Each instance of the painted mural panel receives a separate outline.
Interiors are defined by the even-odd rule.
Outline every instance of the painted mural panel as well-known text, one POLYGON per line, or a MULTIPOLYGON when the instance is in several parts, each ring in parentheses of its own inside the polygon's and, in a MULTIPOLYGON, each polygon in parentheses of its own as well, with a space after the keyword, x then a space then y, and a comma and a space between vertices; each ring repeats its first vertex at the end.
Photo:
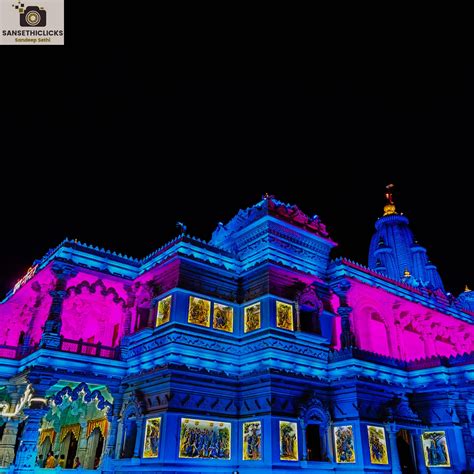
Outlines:
POLYGON ((243 422, 243 460, 262 460, 262 427, 260 421, 254 421, 250 422, 243 422))
POLYGON ((157 311, 156 326, 162 325, 170 321, 171 307, 172 299, 172 295, 171 295, 164 298, 159 301, 157 307, 157 311))
POLYGON ((230 460, 231 454, 231 424, 229 423, 205 420, 188 419, 182 418, 181 423, 179 454, 180 458, 219 459, 226 460, 230 460))
POLYGON ((422 442, 426 467, 451 467, 445 431, 434 431, 432 432, 424 432, 422 435, 422 442))
POLYGON ((353 429, 351 425, 341 426, 334 427, 335 448, 336 452, 336 463, 355 463, 355 453, 354 442, 353 429))
POLYGON ((388 455, 387 448, 386 444, 385 431, 383 427, 367 426, 368 431, 369 445, 371 464, 388 464, 388 455))
POLYGON ((293 309, 292 305, 285 303, 277 301, 276 304, 276 323, 277 327, 293 331, 293 309))
POLYGON ((245 307, 244 312, 244 331, 245 333, 253 331, 261 327, 261 311, 260 302, 252 305, 245 307))
POLYGON ((213 329, 217 329, 229 332, 233 332, 233 308, 229 306, 221 304, 215 303, 214 304, 213 329))
POLYGON ((211 301, 191 296, 190 295, 189 303, 188 322, 190 323, 207 327, 210 327, 210 302, 211 301))
POLYGON ((298 448, 297 425, 295 422, 280 421, 279 424, 280 452, 280 460, 294 461, 298 461, 298 448))
POLYGON ((144 441, 143 456, 145 458, 157 458, 159 453, 160 428, 161 424, 161 418, 151 418, 146 420, 145 437, 144 441))

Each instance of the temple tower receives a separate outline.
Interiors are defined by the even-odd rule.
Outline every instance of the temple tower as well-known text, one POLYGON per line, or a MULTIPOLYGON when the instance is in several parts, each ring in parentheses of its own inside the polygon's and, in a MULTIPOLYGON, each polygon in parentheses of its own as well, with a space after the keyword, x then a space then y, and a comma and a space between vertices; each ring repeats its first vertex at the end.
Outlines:
POLYGON ((387 203, 384 208, 384 215, 378 219, 375 225, 376 231, 371 240, 368 263, 369 268, 398 281, 403 281, 415 287, 420 286, 432 289, 440 289, 444 291, 443 283, 435 265, 430 262, 425 248, 418 244, 409 226, 408 218, 397 212, 392 193, 393 185, 388 185, 386 195, 387 203))

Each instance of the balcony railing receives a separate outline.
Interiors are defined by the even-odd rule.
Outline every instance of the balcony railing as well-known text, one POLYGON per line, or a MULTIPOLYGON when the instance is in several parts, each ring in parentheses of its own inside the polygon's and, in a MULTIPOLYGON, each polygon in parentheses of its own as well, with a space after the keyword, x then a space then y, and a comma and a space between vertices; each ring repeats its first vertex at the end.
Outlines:
POLYGON ((0 345, 0 357, 12 359, 16 359, 18 350, 17 347, 10 346, 6 345, 0 345))
POLYGON ((59 349, 63 351, 68 352, 86 355, 115 359, 119 359, 119 351, 117 347, 116 348, 102 345, 99 341, 99 343, 84 342, 82 339, 76 340, 68 339, 61 337, 61 341, 59 349))
MULTIPOLYGON (((67 339, 61 336, 61 340, 59 350, 67 352, 98 357, 102 357, 112 359, 120 359, 120 354, 119 347, 111 347, 96 343, 85 342, 81 339, 77 340, 67 339)), ((30 354, 38 349, 38 346, 19 346, 17 347, 5 345, 0 345, 0 358, 16 359, 20 359, 30 354)))

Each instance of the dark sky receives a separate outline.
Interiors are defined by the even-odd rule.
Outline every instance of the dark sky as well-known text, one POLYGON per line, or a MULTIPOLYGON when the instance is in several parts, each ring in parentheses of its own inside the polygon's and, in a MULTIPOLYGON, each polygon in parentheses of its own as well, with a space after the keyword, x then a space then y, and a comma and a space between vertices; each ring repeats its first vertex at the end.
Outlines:
POLYGON ((461 61, 433 66, 411 59, 341 63, 316 61, 310 71, 297 70, 290 80, 272 71, 261 78, 249 67, 226 67, 225 72, 211 68, 194 72, 161 55, 159 48, 145 61, 132 51, 108 45, 81 44, 71 31, 67 47, 5 48, 4 64, 11 62, 14 73, 5 83, 9 91, 3 99, 3 160, 0 191, 2 208, 0 243, 1 293, 5 293, 33 262, 66 236, 141 258, 177 234, 176 221, 184 221, 190 233, 208 240, 218 221, 228 221, 239 209, 254 204, 266 191, 286 202, 297 203, 304 212, 320 215, 338 246, 336 253, 366 264, 368 247, 376 218, 382 214, 385 184, 395 183, 397 208, 409 217, 418 241, 427 248, 430 258, 438 267, 448 290, 458 294, 467 282, 474 287, 472 241, 469 228, 472 217, 472 175, 466 168, 472 157, 473 67, 461 61))

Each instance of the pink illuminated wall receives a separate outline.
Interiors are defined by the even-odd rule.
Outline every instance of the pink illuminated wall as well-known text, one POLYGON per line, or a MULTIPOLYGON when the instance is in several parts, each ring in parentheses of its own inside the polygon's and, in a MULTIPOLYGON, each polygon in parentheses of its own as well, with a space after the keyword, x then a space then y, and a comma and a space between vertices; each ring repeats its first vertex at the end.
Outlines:
POLYGON ((129 312, 127 295, 122 281, 106 278, 102 275, 80 272, 68 281, 67 292, 62 309, 62 326, 61 333, 65 338, 77 340, 82 339, 86 342, 97 343, 99 342, 107 346, 118 345, 123 334, 123 328, 129 312))
POLYGON ((54 286, 53 275, 48 267, 36 275, 16 292, 9 300, 0 305, 0 344, 4 344, 17 347, 22 332, 31 337, 31 345, 38 343, 42 334, 42 327, 47 318, 52 299, 49 292, 54 286))
POLYGON ((446 356, 461 354, 474 350, 474 326, 416 303, 405 300, 383 290, 375 288, 351 279, 351 288, 348 295, 348 304, 353 308, 352 315, 352 325, 358 347, 362 349, 403 360, 413 360, 437 355, 446 356))

